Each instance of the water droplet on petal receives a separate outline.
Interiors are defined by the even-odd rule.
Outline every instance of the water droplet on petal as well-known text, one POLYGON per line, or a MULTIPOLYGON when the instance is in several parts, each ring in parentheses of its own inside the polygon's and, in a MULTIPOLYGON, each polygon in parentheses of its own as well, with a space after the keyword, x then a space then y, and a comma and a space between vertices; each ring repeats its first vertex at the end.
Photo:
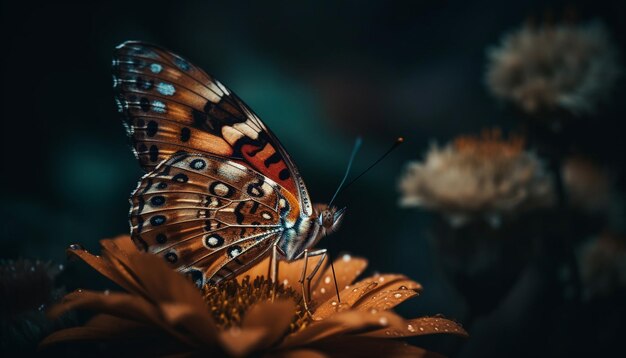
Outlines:
POLYGON ((342 260, 345 262, 347 262, 351 260, 351 256, 349 254, 345 254, 342 256, 342 260))
POLYGON ((383 276, 379 277, 379 281, 382 282, 386 281, 385 280, 385 278, 386 277, 383 276))
POLYGON ((415 327, 414 329, 413 325, 409 324, 408 323, 407 328, 410 332, 415 332, 415 327))
POLYGON ((419 327, 419 328, 420 331, 424 331, 424 328, 423 327, 419 327))
POLYGON ((74 250, 85 250, 83 246, 79 244, 71 244, 69 247, 69 249, 74 250))
POLYGON ((385 330, 385 334, 387 335, 391 335, 391 332, 387 330, 386 332, 385 330))
POLYGON ((399 290, 407 290, 408 288, 404 285, 403 285, 399 287, 399 290))
POLYGON ((394 298, 398 299, 402 297, 402 294, 398 293, 397 293, 393 295, 394 297, 394 298))
POLYGON ((386 326, 388 324, 388 320, 387 317, 380 317, 379 322, 381 325, 386 326))

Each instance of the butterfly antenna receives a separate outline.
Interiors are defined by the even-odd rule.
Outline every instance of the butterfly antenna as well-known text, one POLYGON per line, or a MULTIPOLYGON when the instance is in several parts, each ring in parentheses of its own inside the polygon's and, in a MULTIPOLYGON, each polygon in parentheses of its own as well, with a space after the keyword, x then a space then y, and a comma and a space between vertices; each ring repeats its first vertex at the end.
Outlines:
POLYGON ((356 155, 361 146, 363 140, 359 137, 357 137, 351 154, 345 174, 336 191, 333 196, 328 205, 330 207, 334 201, 348 177, 350 170, 356 155))
POLYGON ((388 155, 394 150, 401 144, 405 141, 403 137, 398 137, 391 147, 378 159, 360 174, 343 187, 344 188, 340 191, 343 191, 365 174, 375 166, 379 163, 388 155))

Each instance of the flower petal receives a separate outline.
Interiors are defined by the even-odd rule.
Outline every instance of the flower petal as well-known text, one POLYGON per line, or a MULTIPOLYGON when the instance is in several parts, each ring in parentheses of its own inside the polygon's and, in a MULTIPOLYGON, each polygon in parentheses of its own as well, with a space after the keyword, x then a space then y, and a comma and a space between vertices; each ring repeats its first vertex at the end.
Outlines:
POLYGON ((217 329, 211 317, 205 314, 206 308, 201 311, 190 305, 178 303, 165 303, 160 305, 161 312, 166 322, 172 327, 177 327, 184 328, 187 333, 197 342, 201 342, 205 344, 212 344, 216 341, 217 329))
POLYGON ((61 303, 51 307, 47 312, 50 317, 55 318, 68 311, 74 309, 81 309, 98 311, 100 313, 105 313, 139 322, 154 323, 158 320, 159 314, 157 309, 151 303, 140 297, 124 293, 106 293, 84 290, 79 290, 68 294, 63 298, 61 303))
POLYGON ((242 326, 242 330, 254 328, 266 328, 265 334, 256 345, 255 349, 261 349, 270 347, 280 339, 284 335, 295 315, 296 304, 292 300, 281 300, 279 301, 258 303, 248 309, 243 319, 242 326))
POLYGON ((246 356, 249 353, 254 349, 256 343, 266 334, 266 330, 263 328, 251 328, 244 330, 237 328, 232 328, 219 332, 219 339, 223 347, 231 356, 240 357, 246 356))
POLYGON ((66 295, 61 303, 54 306, 47 313, 52 317, 56 317, 65 312, 72 309, 83 309, 95 311, 106 314, 158 327, 186 344, 190 344, 193 342, 186 336, 181 334, 172 327, 165 323, 161 316, 159 309, 149 302, 139 296, 123 293, 110 293, 108 294, 84 290, 74 292, 66 295))
POLYGON ((314 322, 309 326, 287 337, 279 347, 282 348, 290 348, 309 344, 329 337, 351 333, 364 333, 368 331, 375 330, 385 327, 390 326, 396 327, 403 323, 402 318, 389 311, 368 312, 349 310, 332 315, 327 319, 314 322))
MULTIPOLYGON (((337 312, 337 308, 347 309, 352 307, 360 302, 365 302, 378 294, 382 290, 386 288, 392 288, 400 290, 411 290, 411 288, 422 288, 419 284, 409 280, 404 275, 391 275, 376 275, 360 281, 344 290, 340 291, 341 304, 338 304, 336 298, 332 297, 315 309, 314 316, 315 319, 324 319, 337 312)), ((400 302, 412 296, 403 294, 398 298, 400 302)))
POLYGON ((54 332, 43 339, 40 343, 40 347, 45 347, 53 344, 70 341, 89 340, 103 340, 116 338, 122 336, 126 333, 124 330, 112 331, 107 329, 103 329, 91 327, 75 327, 64 329, 54 332))
POLYGON ((385 339, 380 339, 358 336, 344 336, 340 337, 334 337, 317 342, 311 345, 311 348, 327 354, 332 357, 373 357, 416 358, 443 358, 442 355, 419 348, 400 341, 385 339))
MULTIPOLYGON (((299 281, 301 278, 304 267, 304 259, 300 259, 291 262, 283 261, 279 261, 278 268, 278 283, 296 290, 296 292, 300 292, 301 288, 299 281)), ((239 281, 248 275, 252 280, 258 276, 267 277, 269 273, 269 258, 266 258, 241 275, 238 276, 239 281)), ((317 263, 323 258, 320 256, 311 258, 310 257, 307 267, 307 275, 311 274, 317 263)), ((319 274, 313 278, 312 287, 319 279, 319 274)), ((323 271, 327 264, 326 260, 322 263, 321 270, 323 271)))
MULTIPOLYGON (((337 282, 337 286, 341 292, 347 286, 351 284, 366 268, 368 263, 366 259, 358 257, 353 257, 347 254, 346 254, 333 262, 337 282)), ((335 284, 331 267, 327 267, 323 274, 319 275, 317 282, 312 285, 312 300, 319 302, 323 302, 336 295, 335 284)))
POLYGON ((327 358, 331 356, 324 354, 324 353, 309 349, 295 349, 291 350, 272 352, 266 357, 279 358, 327 358))
POLYGON ((365 336, 383 338, 391 338, 437 334, 455 334, 460 336, 467 337, 468 333, 456 322, 446 319, 438 317, 423 317, 404 321, 400 326, 390 326, 384 329, 374 331, 363 334, 365 336))
POLYGON ((402 289, 398 290, 386 290, 378 292, 374 294, 368 295, 369 297, 360 299, 353 304, 353 309, 362 310, 369 310, 373 309, 384 310, 392 309, 399 304, 410 298, 418 295, 418 293, 412 290, 406 289, 402 289))
POLYGON ((119 265, 112 262, 108 257, 96 256, 81 248, 75 249, 71 248, 67 250, 68 256, 76 256, 100 273, 126 290, 133 293, 144 294, 145 296, 145 293, 139 285, 134 277, 128 273, 126 269, 120 270, 119 265))

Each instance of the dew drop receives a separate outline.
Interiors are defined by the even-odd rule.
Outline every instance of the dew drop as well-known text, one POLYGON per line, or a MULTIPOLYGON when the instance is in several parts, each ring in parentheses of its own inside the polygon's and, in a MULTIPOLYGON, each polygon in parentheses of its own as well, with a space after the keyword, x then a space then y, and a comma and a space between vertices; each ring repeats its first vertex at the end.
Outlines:
POLYGON ((419 327, 419 328, 420 331, 424 331, 424 328, 423 327, 419 327))
POLYGON ((74 250, 85 250, 83 246, 79 244, 71 244, 69 247, 69 249, 74 250))
POLYGON ((379 277, 379 282, 384 282, 385 281, 385 277, 384 276, 380 276, 382 277, 379 277))
POLYGON ((399 290, 407 290, 408 288, 404 285, 403 285, 399 287, 399 290))
POLYGON ((402 297, 402 294, 398 293, 397 293, 393 295, 394 297, 394 298, 398 299, 402 297))
POLYGON ((385 330, 385 334, 387 335, 391 335, 391 332, 387 330, 386 332, 385 330))
POLYGON ((371 314, 375 314, 379 312, 378 311, 376 308, 371 308, 370 311, 371 314))
POLYGON ((357 292, 358 290, 359 289, 355 288, 351 291, 353 292, 357 292))
POLYGON ((407 326, 408 331, 413 332, 415 332, 416 331, 413 325, 409 324, 407 326))
POLYGON ((351 256, 349 254, 345 254, 342 256, 342 260, 345 262, 347 262, 351 260, 351 256))
POLYGON ((379 322, 381 325, 386 326, 388 324, 388 320, 387 317, 380 317, 379 322))

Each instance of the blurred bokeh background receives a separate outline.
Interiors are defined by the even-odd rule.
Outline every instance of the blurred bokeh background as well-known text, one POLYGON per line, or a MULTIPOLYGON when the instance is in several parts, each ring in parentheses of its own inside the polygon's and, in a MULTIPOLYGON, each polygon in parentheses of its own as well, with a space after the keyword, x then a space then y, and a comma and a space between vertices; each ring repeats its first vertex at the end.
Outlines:
MULTIPOLYGON (((484 127, 517 128, 517 116, 489 95, 485 85, 486 50, 498 44, 503 34, 530 20, 560 19, 567 15, 577 21, 602 20, 621 54, 626 53, 626 3, 612 1, 416 1, 408 5, 394 2, 329 1, 272 3, 135 1, 69 2, 2 2, 2 147, 3 152, 0 256, 7 259, 26 258, 66 263, 64 249, 76 241, 97 252, 98 240, 128 232, 128 197, 142 173, 131 152, 113 100, 110 63, 113 47, 126 40, 145 40, 173 50, 217 77, 249 104, 282 141, 298 165, 315 202, 328 202, 343 174, 354 139, 361 135, 365 141, 354 165, 354 175, 368 166, 401 135, 406 142, 338 198, 337 204, 349 207, 342 229, 321 243, 335 254, 345 251, 369 258, 371 271, 404 273, 422 283, 425 293, 400 309, 411 316, 440 313, 464 323, 472 337, 466 341, 442 336, 416 342, 452 356, 552 356, 610 350, 614 332, 624 332, 624 325, 594 321, 605 314, 624 318, 624 302, 598 304, 586 310, 563 308, 561 300, 551 300, 542 293, 543 274, 521 270, 503 278, 511 286, 479 318, 469 314, 466 300, 442 269, 432 247, 433 215, 420 210, 399 208, 397 183, 405 162, 421 158, 433 140, 443 144, 461 133, 478 133, 484 127)), ((626 145, 623 136, 626 105, 623 79, 616 87, 603 110, 576 129, 581 148, 601 166, 609 169, 616 185, 615 198, 623 194, 626 145)), ((68 289, 95 284, 89 273, 70 267, 64 282, 68 289)), ((610 229, 623 235, 623 219, 618 211, 610 229)))

